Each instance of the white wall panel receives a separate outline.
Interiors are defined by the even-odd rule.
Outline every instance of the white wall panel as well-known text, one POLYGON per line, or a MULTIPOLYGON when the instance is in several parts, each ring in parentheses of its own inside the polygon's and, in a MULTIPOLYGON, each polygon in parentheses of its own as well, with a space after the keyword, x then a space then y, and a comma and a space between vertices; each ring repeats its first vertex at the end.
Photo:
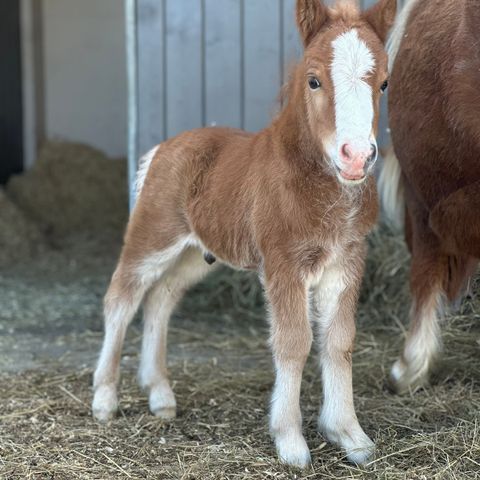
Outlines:
POLYGON ((240 128, 242 124, 242 25, 241 17, 242 11, 240 0, 205 0, 204 7, 205 20, 204 59, 204 91, 205 125, 212 125, 227 126, 240 128))
POLYGON ((127 148, 127 90, 125 48, 124 9, 123 0, 43 0, 43 69, 45 93, 45 118, 46 135, 87 143, 103 150, 113 156, 125 156, 127 148))

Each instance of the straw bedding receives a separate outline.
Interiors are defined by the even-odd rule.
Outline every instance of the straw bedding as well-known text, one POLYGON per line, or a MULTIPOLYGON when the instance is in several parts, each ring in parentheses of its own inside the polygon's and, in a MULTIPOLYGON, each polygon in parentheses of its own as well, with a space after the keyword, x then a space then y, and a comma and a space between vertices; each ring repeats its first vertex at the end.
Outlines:
POLYGON ((146 396, 138 388, 134 378, 141 338, 141 323, 137 318, 129 332, 122 361, 121 410, 117 419, 108 426, 97 425, 90 416, 92 370, 102 337, 101 300, 118 253, 127 212, 124 162, 108 160, 98 152, 80 145, 49 143, 34 170, 11 181, 0 197, 0 383, 0 478, 13 479, 45 478, 64 479, 86 478, 209 479, 471 479, 480 478, 480 304, 474 294, 466 298, 458 311, 448 313, 444 328, 445 352, 431 386, 401 397, 392 395, 384 386, 389 369, 402 344, 408 311, 408 255, 401 236, 383 225, 371 235, 369 257, 358 314, 358 330, 354 360, 354 383, 356 407, 361 424, 377 443, 377 457, 370 465, 360 468, 347 464, 340 450, 328 444, 316 430, 316 417, 322 396, 314 352, 305 371, 302 395, 305 434, 312 451, 313 469, 302 472, 279 465, 268 433, 266 412, 273 379, 261 289, 252 275, 222 270, 189 293, 173 319, 169 341, 170 372, 178 402, 178 418, 169 424, 149 415, 146 396))

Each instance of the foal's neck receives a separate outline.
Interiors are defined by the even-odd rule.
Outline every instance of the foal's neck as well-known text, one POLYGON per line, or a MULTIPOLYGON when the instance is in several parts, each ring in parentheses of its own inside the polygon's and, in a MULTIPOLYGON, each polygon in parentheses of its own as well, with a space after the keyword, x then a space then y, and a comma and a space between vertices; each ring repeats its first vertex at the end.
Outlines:
POLYGON ((287 161, 302 170, 307 168, 310 173, 324 171, 325 167, 323 153, 318 145, 318 141, 314 139, 308 122, 307 113, 305 103, 301 95, 295 93, 298 87, 294 85, 291 88, 292 96, 286 100, 286 103, 272 124, 271 128, 282 147, 284 153, 287 161))

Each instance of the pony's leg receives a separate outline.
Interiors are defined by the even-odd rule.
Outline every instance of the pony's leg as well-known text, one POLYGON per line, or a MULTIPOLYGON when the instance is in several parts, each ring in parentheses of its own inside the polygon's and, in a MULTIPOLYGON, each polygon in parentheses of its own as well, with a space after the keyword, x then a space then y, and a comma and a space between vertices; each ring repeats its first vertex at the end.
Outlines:
POLYGON ((118 407, 117 389, 121 352, 127 328, 139 306, 146 292, 154 282, 158 278, 166 271, 179 254, 183 252, 187 241, 183 238, 168 246, 156 255, 146 257, 139 253, 132 254, 132 248, 125 247, 118 266, 113 276, 104 301, 104 319, 105 331, 104 340, 100 356, 94 376, 94 398, 92 404, 93 416, 100 421, 108 421, 115 413, 118 407), (127 263, 124 257, 130 257, 127 263))
POLYGON ((443 254, 438 244, 438 240, 425 223, 412 217, 410 239, 409 243, 412 255, 410 279, 410 286, 412 298, 412 304, 410 316, 411 323, 402 355, 392 368, 390 379, 391 386, 398 393, 413 389, 425 383, 428 378, 428 373, 441 349, 440 328, 439 324, 442 310, 445 284, 448 278, 448 256, 443 254))
POLYGON ((476 258, 480 258, 480 219, 478 213, 480 209, 480 182, 476 182, 454 192, 444 199, 439 202, 432 211, 429 217, 429 225, 436 234, 441 240, 443 248, 449 253, 460 255, 467 255, 476 258))
POLYGON ((317 287, 313 289, 314 297, 314 310, 319 332, 319 350, 323 387, 323 404, 318 421, 320 431, 325 435, 327 439, 345 449, 349 460, 358 464, 365 463, 374 453, 374 444, 362 429, 358 421, 354 407, 352 381, 352 354, 355 335, 355 316, 358 293, 363 271, 364 251, 363 245, 358 251, 356 258, 346 259, 344 263, 330 266, 325 269, 317 287))
POLYGON ((266 280, 266 290, 272 314, 271 341, 276 377, 272 397, 270 426, 280 460, 285 463, 299 467, 306 467, 310 462, 310 455, 308 447, 302 433, 302 418, 300 408, 300 392, 303 369, 311 347, 312 333, 307 310, 307 294, 305 282, 300 278, 285 273, 279 278, 269 278, 267 271, 266 280))
POLYGON ((149 391, 149 406, 152 413, 162 418, 173 418, 176 413, 176 405, 175 398, 167 377, 167 337, 168 323, 173 310, 187 288, 198 281, 215 268, 213 265, 208 265, 204 259, 201 251, 193 246, 184 251, 178 259, 156 283, 148 293, 144 303, 144 332, 139 373, 139 382, 141 386, 149 391))

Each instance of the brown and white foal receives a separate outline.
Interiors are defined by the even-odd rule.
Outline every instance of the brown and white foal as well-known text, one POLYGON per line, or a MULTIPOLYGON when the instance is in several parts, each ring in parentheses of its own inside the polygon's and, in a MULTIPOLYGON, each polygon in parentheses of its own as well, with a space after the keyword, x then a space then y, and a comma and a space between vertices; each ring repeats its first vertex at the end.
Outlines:
POLYGON ((345 449, 350 460, 359 463, 368 460, 374 445, 359 425, 353 405, 351 359, 355 330, 354 317, 365 257, 365 237, 378 217, 375 182, 370 173, 377 156, 375 137, 380 96, 386 85, 387 59, 382 45, 395 14, 396 0, 383 0, 362 14, 353 3, 341 3, 331 10, 318 0, 297 0, 297 21, 305 47, 304 59, 297 66, 288 87, 285 107, 269 127, 255 135, 232 129, 209 128, 187 132, 156 147, 144 157, 138 175, 138 200, 129 223, 121 256, 105 299, 105 340, 94 378, 93 413, 98 420, 107 421, 118 408, 116 387, 119 377, 119 362, 126 328, 143 300, 145 325, 139 377, 141 385, 149 391, 150 411, 163 418, 175 417, 176 402, 167 377, 166 354, 167 325, 173 308, 188 287, 214 269, 206 260, 214 258, 237 269, 256 269, 263 283, 270 310, 271 339, 276 375, 271 408, 271 429, 281 461, 303 467, 311 460, 303 434, 299 400, 302 372, 312 344, 312 327, 318 330, 324 399, 318 425, 327 437, 345 449))

